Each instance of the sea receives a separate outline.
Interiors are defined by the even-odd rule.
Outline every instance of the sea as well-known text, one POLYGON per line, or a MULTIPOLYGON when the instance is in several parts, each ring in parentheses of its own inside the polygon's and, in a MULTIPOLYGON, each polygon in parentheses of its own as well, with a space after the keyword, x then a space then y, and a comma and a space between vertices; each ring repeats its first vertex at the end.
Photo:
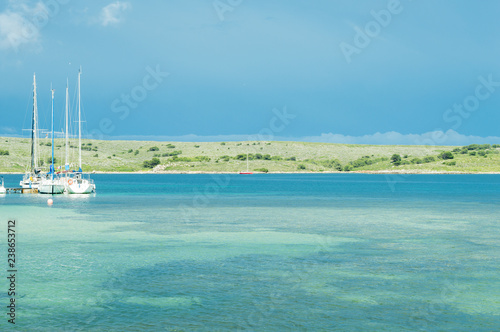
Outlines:
MULTIPOLYGON (((9 194, 0 196, 0 220, 2 269, 0 287, 1 316, 0 330, 39 331, 499 331, 500 325, 500 175, 385 175, 363 174, 93 174, 98 193, 87 195, 57 195, 9 194), (12 284, 7 245, 9 220, 15 220, 15 296, 8 296, 12 284), (11 298, 15 301, 15 324, 9 321, 11 298), (46 204, 51 197, 54 205, 46 204)), ((6 187, 16 187, 22 175, 4 175, 6 187)))

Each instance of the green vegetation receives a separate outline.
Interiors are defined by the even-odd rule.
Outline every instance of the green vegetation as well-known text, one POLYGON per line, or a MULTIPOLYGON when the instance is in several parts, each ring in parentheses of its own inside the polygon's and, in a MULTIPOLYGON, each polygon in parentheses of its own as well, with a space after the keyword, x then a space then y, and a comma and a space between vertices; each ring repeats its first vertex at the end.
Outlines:
POLYGON ((160 164, 160 160, 157 158, 155 157, 151 159, 153 160, 145 161, 143 163, 143 167, 146 168, 153 168, 158 165, 160 164))
MULTIPOLYGON (((51 164, 52 162, 52 158, 51 156, 46 159, 47 164, 51 164)), ((57 159, 58 158, 54 157, 54 164, 57 164, 57 159)))
POLYGON ((443 152, 440 154, 438 156, 439 159, 447 160, 448 159, 454 159, 454 155, 450 152, 449 151, 447 152, 443 152))
POLYGON ((148 152, 153 151, 159 151, 159 148, 156 146, 152 146, 154 147, 151 147, 147 150, 148 152))
MULTIPOLYGON (((247 157, 248 152, 249 167, 257 172, 321 172, 378 172, 382 171, 399 172, 500 172, 500 145, 474 144, 462 147, 438 146, 405 146, 397 145, 387 146, 292 142, 221 142, 206 142, 200 143, 184 142, 118 141, 104 141, 83 139, 82 159, 84 171, 139 171, 150 170, 170 172, 227 172, 236 173, 246 169, 247 157)), ((31 142, 27 138, 4 138, 0 144, 0 172, 23 172, 30 163, 31 142)), ((58 167, 65 159, 64 139, 57 138, 54 145, 61 148, 55 150, 58 167)), ((42 167, 48 169, 47 160, 51 153, 51 147, 46 145, 46 140, 41 140, 40 157, 45 163, 42 167)), ((71 140, 70 163, 75 164, 78 159, 77 140, 71 140)))
POLYGON ((401 156, 398 154, 393 154, 391 158, 391 162, 396 166, 399 166, 401 163, 401 156))

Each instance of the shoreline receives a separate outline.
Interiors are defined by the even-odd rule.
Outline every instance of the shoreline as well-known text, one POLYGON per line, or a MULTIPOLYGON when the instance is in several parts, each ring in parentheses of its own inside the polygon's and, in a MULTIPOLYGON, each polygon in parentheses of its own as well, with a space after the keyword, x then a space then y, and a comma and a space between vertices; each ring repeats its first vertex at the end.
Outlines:
MULTIPOLYGON (((253 175, 258 174, 358 174, 393 175, 437 175, 456 174, 460 175, 475 174, 500 174, 500 172, 471 172, 463 171, 465 172, 457 171, 425 171, 403 170, 380 170, 378 171, 355 171, 343 172, 333 171, 315 172, 311 171, 307 172, 269 172, 265 173, 261 172, 253 172, 253 175)), ((95 171, 91 172, 84 172, 84 174, 144 174, 185 174, 189 175, 198 174, 241 174, 238 172, 219 172, 215 171, 211 172, 203 171, 135 171, 131 172, 115 171, 95 171)), ((26 172, 0 172, 0 175, 24 175, 26 172)))

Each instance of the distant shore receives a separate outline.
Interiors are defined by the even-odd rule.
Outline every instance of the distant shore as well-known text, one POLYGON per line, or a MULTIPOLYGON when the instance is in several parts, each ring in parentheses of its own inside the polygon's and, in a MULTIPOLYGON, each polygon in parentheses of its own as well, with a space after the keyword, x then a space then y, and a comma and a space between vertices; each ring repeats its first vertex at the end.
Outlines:
MULTIPOLYGON (((462 147, 450 146, 361 145, 345 144, 265 141, 227 142, 163 142, 141 141, 112 141, 83 139, 82 144, 82 168, 86 173, 105 174, 237 174, 243 170, 257 174, 328 174, 332 173, 353 174, 500 174, 500 144, 474 144, 462 147)), ((0 172, 7 174, 23 174, 30 161, 30 139, 5 137, 0 140, 0 172)), ((39 166, 46 170, 51 162, 51 141, 41 138, 39 150, 39 166)), ((65 160, 65 142, 58 138, 55 142, 55 166, 60 168, 65 160)), ((71 169, 78 169, 78 143, 70 140, 68 160, 71 169)))
MULTIPOLYGON (((381 175, 385 174, 390 175, 400 174, 409 175, 434 175, 457 174, 500 174, 500 172, 474 172, 444 171, 425 171, 403 170, 383 170, 379 171, 364 171, 336 172, 332 171, 316 172, 308 171, 310 172, 269 172, 265 173, 261 172, 254 172, 251 174, 376 174, 381 175)), ((173 174, 230 174, 241 174, 238 172, 227 172, 207 171, 209 172, 201 171, 135 171, 131 172, 117 171, 96 171, 94 172, 84 172, 84 174, 145 174, 143 175, 152 174, 160 174, 164 175, 173 174)), ((23 172, 0 172, 1 175, 21 175, 26 174, 23 172)))

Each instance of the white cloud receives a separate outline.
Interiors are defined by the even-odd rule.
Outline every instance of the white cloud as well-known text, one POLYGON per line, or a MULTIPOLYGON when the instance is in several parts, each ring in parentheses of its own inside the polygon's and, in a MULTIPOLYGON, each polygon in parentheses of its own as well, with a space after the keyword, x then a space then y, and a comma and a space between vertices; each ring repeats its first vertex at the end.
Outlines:
POLYGON ((17 130, 15 128, 11 127, 7 127, 3 126, 5 127, 0 127, 0 133, 3 133, 7 135, 12 135, 17 133, 17 130))
POLYGON ((131 7, 130 3, 117 1, 106 6, 101 10, 100 21, 103 26, 105 26, 117 24, 122 21, 123 17, 123 12, 127 10, 131 7))
POLYGON ((485 137, 469 135, 463 135, 451 129, 445 132, 439 131, 428 132, 421 134, 403 134, 396 132, 376 133, 371 135, 355 136, 349 136, 345 135, 328 133, 317 136, 303 137, 300 141, 313 142, 339 143, 348 144, 365 144, 388 145, 467 145, 476 143, 481 144, 491 143, 496 144, 500 144, 500 137, 492 136, 485 137))
POLYGON ((397 132, 377 133, 371 135, 355 136, 327 133, 319 136, 299 137, 283 137, 279 136, 271 137, 259 137, 259 135, 225 135, 201 136, 193 134, 180 136, 130 135, 124 136, 110 136, 104 137, 104 139, 121 140, 135 140, 193 142, 211 142, 234 141, 250 141, 261 140, 284 141, 318 142, 329 143, 354 144, 393 145, 435 145, 462 146, 472 144, 500 144, 500 137, 492 136, 484 137, 460 134, 452 130, 448 130, 447 132, 437 131, 420 134, 402 134, 397 132))
POLYGON ((10 1, 10 2, 6 9, 0 13, 0 49, 12 49, 16 50, 21 46, 27 44, 37 45, 39 43, 40 33, 40 28, 47 24, 48 20, 48 9, 41 1, 31 7, 21 2, 16 2, 10 1))

